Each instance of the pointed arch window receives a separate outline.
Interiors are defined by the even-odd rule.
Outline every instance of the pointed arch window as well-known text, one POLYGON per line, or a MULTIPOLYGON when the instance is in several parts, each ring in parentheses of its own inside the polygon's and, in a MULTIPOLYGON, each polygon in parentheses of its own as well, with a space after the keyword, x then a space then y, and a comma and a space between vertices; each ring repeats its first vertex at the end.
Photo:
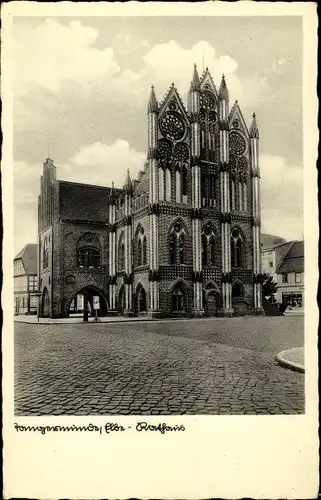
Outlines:
POLYGON ((202 262, 203 266, 211 266, 219 264, 219 248, 216 234, 213 228, 209 222, 203 229, 201 238, 202 242, 202 262))
POLYGON ((184 264, 186 256, 185 254, 186 236, 183 228, 180 222, 176 222, 173 227, 170 233, 169 245, 170 255, 170 264, 184 264))
POLYGON ((92 269, 101 267, 101 244, 98 235, 93 233, 86 233, 79 238, 77 245, 77 264, 79 268, 92 269))
POLYGON ((147 242, 144 229, 143 227, 139 226, 136 235, 135 242, 136 250, 136 254, 135 265, 138 266, 146 265, 147 263, 147 242))
POLYGON ((232 298, 235 298, 244 297, 244 284, 238 281, 232 285, 232 298))
POLYGON ((232 230, 231 237, 231 263, 232 267, 243 267, 244 265, 244 243, 239 230, 235 228, 235 229, 232 230))
POLYGON ((119 240, 118 247, 118 271, 123 271, 125 268, 125 250, 124 235, 122 234, 119 240))

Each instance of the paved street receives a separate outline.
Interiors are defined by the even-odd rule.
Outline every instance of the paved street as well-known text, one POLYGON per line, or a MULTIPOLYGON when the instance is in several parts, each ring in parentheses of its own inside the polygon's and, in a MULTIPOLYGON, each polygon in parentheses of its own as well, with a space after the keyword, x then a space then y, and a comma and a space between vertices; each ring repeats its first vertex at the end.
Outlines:
POLYGON ((249 317, 245 318, 122 323, 114 324, 87 324, 35 325, 15 323, 15 415, 117 415, 142 414, 146 415, 191 414, 292 414, 304 412, 304 374, 280 367, 275 360, 275 355, 284 349, 303 346, 303 317, 249 317))

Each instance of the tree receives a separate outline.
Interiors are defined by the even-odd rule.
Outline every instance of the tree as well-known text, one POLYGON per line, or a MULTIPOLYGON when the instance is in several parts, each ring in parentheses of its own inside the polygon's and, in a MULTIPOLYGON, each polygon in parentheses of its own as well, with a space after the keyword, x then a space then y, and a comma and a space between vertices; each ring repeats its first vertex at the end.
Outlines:
POLYGON ((266 273, 264 273, 262 277, 263 278, 262 289, 262 293, 263 297, 268 297, 272 296, 276 293, 277 289, 277 284, 273 279, 273 278, 270 274, 266 273))

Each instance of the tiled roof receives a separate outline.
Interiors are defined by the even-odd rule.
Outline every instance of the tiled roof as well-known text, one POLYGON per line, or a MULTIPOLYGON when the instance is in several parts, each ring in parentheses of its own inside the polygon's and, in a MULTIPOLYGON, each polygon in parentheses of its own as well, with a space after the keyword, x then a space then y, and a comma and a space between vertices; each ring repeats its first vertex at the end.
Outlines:
MULTIPOLYGON (((111 188, 63 181, 59 181, 59 194, 60 202, 59 207, 61 219, 71 219, 87 221, 108 222, 109 214, 109 197, 111 188)), ((116 197, 123 191, 119 189, 113 189, 116 197)))
POLYGON ((23 264, 27 275, 36 275, 37 273, 37 244, 27 244, 17 255, 14 260, 22 259, 23 264))
POLYGON ((269 248, 273 248, 279 245, 286 243, 286 240, 280 237, 275 235, 261 233, 261 247, 263 250, 269 248))
POLYGON ((283 261, 278 268, 277 272, 278 274, 296 272, 296 273, 300 273, 304 272, 304 257, 297 257, 299 258, 284 259, 283 261))
POLYGON ((291 242, 291 246, 288 250, 288 252, 284 255, 277 268, 277 273, 304 272, 304 241, 295 241, 291 242))

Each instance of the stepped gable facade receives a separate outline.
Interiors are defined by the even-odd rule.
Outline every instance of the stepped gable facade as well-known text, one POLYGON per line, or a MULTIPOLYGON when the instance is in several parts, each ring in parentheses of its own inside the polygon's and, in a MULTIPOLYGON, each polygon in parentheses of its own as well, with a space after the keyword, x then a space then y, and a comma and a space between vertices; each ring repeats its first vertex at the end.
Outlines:
POLYGON ((261 292, 259 135, 255 114, 248 129, 237 100, 230 109, 228 88, 223 75, 218 91, 208 70, 200 78, 195 65, 186 107, 173 83, 162 101, 158 102, 152 86, 147 108, 148 149, 146 162, 136 180, 132 180, 128 170, 123 189, 94 186, 58 180, 54 163, 48 158, 44 164, 38 207, 38 272, 41 297, 41 316, 66 317, 76 306, 76 297, 84 297, 83 308, 92 310, 94 296, 99 296, 100 314, 147 314, 157 317, 224 315, 262 313, 261 292))

